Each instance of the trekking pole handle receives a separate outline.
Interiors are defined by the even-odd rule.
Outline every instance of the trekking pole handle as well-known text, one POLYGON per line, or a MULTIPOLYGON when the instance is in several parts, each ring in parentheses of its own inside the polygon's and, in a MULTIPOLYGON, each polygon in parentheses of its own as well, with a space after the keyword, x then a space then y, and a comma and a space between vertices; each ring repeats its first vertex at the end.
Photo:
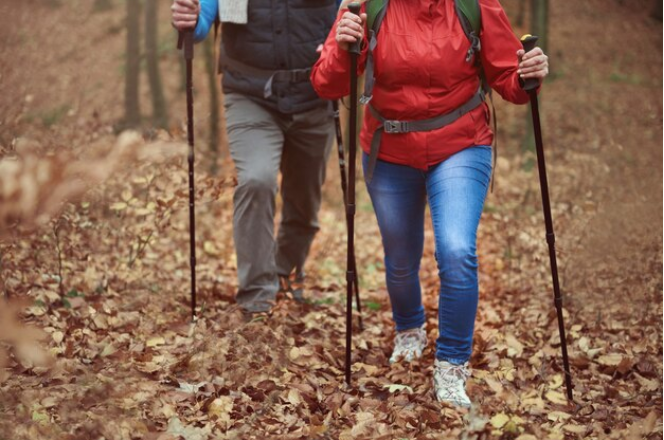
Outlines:
MULTIPOLYGON (((530 34, 526 34, 521 37, 521 41, 524 51, 528 52, 535 48, 539 37, 530 34)), ((538 88, 541 82, 536 78, 528 78, 523 80, 522 81, 522 87, 524 90, 529 92, 538 88)))
MULTIPOLYGON (((357 40, 353 43, 349 43, 349 52, 354 54, 358 54, 359 55, 361 53, 360 48, 360 42, 361 41, 357 40)), ((348 6, 349 11, 354 14, 359 16, 361 7, 360 3, 355 2, 351 2, 348 6)))

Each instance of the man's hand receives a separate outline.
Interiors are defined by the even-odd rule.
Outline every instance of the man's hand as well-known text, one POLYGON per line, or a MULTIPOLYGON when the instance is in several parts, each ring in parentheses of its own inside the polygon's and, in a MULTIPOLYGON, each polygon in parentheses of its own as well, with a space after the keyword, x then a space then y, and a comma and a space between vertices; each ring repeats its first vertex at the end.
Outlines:
POLYGON ((173 0, 173 3, 171 7, 172 15, 172 25, 179 31, 195 28, 197 23, 199 12, 200 14, 200 7, 199 0, 173 0))

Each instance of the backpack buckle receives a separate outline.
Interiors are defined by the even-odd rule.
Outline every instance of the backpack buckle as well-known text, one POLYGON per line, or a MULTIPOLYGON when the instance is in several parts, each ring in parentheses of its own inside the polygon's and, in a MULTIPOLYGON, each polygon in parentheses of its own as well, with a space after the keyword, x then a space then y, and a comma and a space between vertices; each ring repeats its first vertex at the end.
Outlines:
POLYGON ((408 132, 408 123, 403 121, 389 120, 383 121, 383 129, 385 133, 395 134, 408 132))
POLYGON ((479 38, 474 31, 469 34, 468 39, 469 37, 471 45, 467 52, 467 55, 465 61, 470 62, 475 54, 481 52, 481 43, 479 38))
POLYGON ((472 59, 474 52, 474 51, 473 47, 470 47, 467 52, 467 54, 465 60, 466 62, 470 62, 472 59))

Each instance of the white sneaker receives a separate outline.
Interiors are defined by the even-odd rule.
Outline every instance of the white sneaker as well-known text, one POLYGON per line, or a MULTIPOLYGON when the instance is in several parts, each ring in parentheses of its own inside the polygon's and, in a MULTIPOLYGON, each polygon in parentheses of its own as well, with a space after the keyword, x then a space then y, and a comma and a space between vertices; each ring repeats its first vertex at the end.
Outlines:
POLYGON ((395 346, 389 361, 391 363, 395 363, 401 361, 409 362, 422 356, 423 351, 426 347, 427 343, 427 335, 424 327, 411 329, 403 331, 397 331, 395 339, 395 346))
POLYGON ((465 385, 467 380, 472 374, 467 362, 461 365, 456 365, 443 361, 436 360, 434 366, 434 388, 436 399, 442 402, 448 402, 458 407, 470 408, 471 402, 465 391, 465 385))

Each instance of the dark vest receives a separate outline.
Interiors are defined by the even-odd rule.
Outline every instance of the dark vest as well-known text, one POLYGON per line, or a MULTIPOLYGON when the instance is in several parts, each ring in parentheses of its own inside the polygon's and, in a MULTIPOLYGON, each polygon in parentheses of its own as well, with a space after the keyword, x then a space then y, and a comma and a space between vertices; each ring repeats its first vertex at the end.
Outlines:
POLYGON ((336 17, 337 7, 336 0, 249 0, 248 17, 248 24, 243 25, 224 23, 222 27, 222 55, 220 61, 223 74, 223 92, 238 92, 255 99, 262 104, 286 114, 291 114, 310 110, 327 104, 318 97, 311 86, 307 73, 301 71, 312 67, 319 55, 316 51, 317 46, 324 42, 336 17), (273 80, 270 89, 271 95, 266 97, 266 73, 281 71, 280 75, 273 80), (299 69, 300 73, 286 80, 284 72, 299 69), (230 62, 223 63, 230 58, 251 69, 242 69, 230 62))

